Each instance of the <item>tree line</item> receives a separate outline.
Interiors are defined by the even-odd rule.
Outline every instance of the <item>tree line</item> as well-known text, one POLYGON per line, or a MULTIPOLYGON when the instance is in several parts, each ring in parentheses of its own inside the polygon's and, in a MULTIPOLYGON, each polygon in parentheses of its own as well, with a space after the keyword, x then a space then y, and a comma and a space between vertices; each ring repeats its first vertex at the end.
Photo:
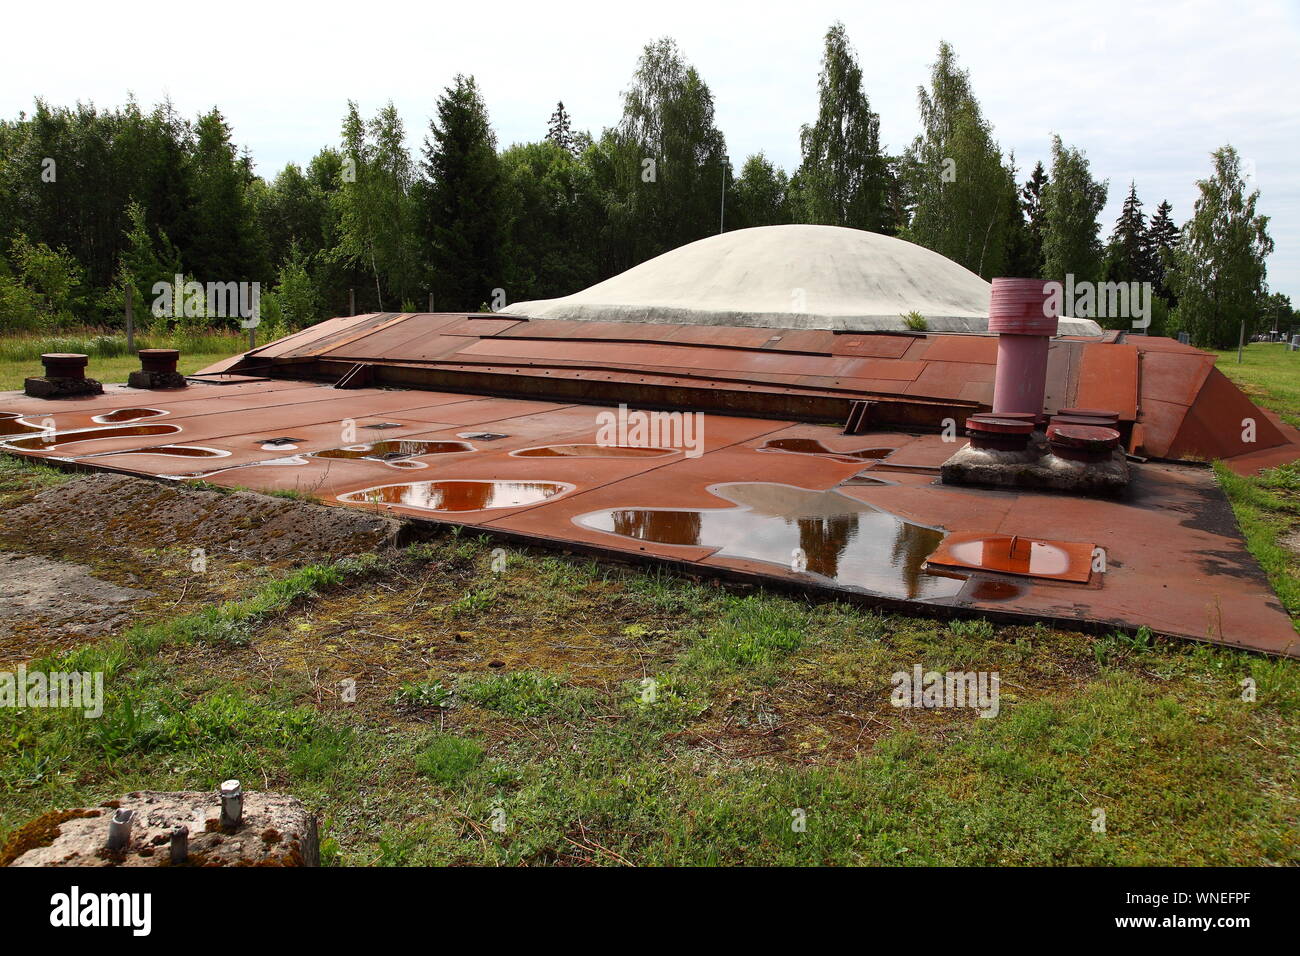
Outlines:
MULTIPOLYGON (((31 115, 0 123, 0 320, 5 328, 48 330, 70 325, 119 326, 128 288, 143 315, 158 281, 260 282, 264 320, 277 332, 348 311, 426 310, 470 310, 569 294, 675 247, 727 229, 788 223, 830 224, 895 235, 939 252, 985 278, 1008 275, 1091 282, 1150 282, 1156 293, 1152 333, 1186 332, 1200 345, 1223 347, 1236 341, 1239 324, 1293 320, 1289 299, 1268 293, 1264 261, 1273 245, 1234 148, 1217 149, 1189 219, 1180 226, 1166 200, 1148 218, 1133 183, 1108 239, 1097 221, 1110 185, 1093 177, 1085 152, 1053 136, 1047 165, 1039 161, 1021 182, 1015 155, 1003 152, 952 47, 944 42, 918 95, 920 127, 915 139, 894 155, 880 142, 880 116, 872 110, 856 54, 840 22, 826 33, 815 118, 799 131, 801 163, 789 174, 759 152, 732 169, 708 84, 668 37, 645 46, 624 95, 622 119, 596 136, 577 129, 561 101, 540 140, 499 148, 482 95, 473 77, 460 75, 440 94, 417 156, 407 150, 405 125, 391 102, 367 118, 349 101, 337 144, 321 149, 304 167, 291 162, 270 180, 259 176, 216 107, 190 122, 165 102, 147 111, 131 98, 123 108, 57 107, 38 100, 31 115)), ((1126 317, 1102 317, 1103 324, 1126 327, 1126 317)))

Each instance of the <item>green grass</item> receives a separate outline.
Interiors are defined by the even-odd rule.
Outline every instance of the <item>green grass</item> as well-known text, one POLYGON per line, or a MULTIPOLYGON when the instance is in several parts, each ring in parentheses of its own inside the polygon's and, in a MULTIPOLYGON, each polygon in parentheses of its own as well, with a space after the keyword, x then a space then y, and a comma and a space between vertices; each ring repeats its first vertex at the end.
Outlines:
POLYGON ((484 748, 475 741, 448 735, 435 735, 418 755, 415 767, 423 774, 438 783, 447 786, 459 783, 478 767, 483 758, 484 748))
MULTIPOLYGON (((1219 482, 1229 497, 1248 547, 1263 568, 1282 603, 1300 628, 1300 559, 1295 542, 1300 540, 1300 464, 1293 463, 1252 476, 1238 476, 1219 463, 1215 467, 1219 482)), ((1238 365, 1236 350, 1217 352, 1217 367, 1262 406, 1279 414, 1289 425, 1300 425, 1300 352, 1288 352, 1283 343, 1252 343, 1243 349, 1243 362, 1238 365)))
MULTIPOLYGON (((1102 642, 1042 628, 996 628, 983 621, 938 623, 755 592, 739 595, 678 578, 614 569, 524 552, 514 552, 486 626, 505 636, 539 619, 547 624, 530 656, 587 628, 604 628, 602 643, 631 646, 656 676, 658 694, 647 701, 635 668, 622 679, 576 679, 570 669, 584 661, 464 674, 453 682, 439 665, 362 712, 323 701, 311 672, 265 666, 276 634, 293 633, 294 621, 355 622, 340 632, 352 643, 384 621, 413 648, 451 640, 422 630, 447 593, 472 590, 492 559, 489 545, 450 535, 393 557, 315 566, 284 574, 241 599, 174 620, 158 620, 32 666, 105 672, 108 702, 102 719, 60 710, 0 710, 0 833, 48 809, 82 805, 134 789, 210 789, 231 776, 297 795, 322 813, 327 862, 346 864, 975 864, 1300 863, 1297 751, 1300 740, 1300 667, 1224 649, 1127 637, 1102 642), (902 712, 886 704, 891 673, 917 663, 939 669, 974 660, 1004 675, 1002 711, 993 721, 949 712, 902 712), (401 622, 389 607, 414 615, 417 597, 429 597, 430 617, 401 622), (1258 684, 1255 702, 1242 701, 1239 682, 1248 676, 1258 684), (1098 809, 1107 815, 1104 835, 1091 829, 1098 809), (545 582, 557 575, 571 583, 559 591, 545 582)), ((359 701, 376 694, 363 679, 359 701)))
MULTIPOLYGON (((125 382, 129 373, 139 369, 139 359, 127 352, 125 336, 121 333, 91 332, 53 336, 27 335, 11 335, 0 337, 0 391, 22 389, 24 379, 42 374, 40 355, 49 352, 74 352, 90 355, 87 376, 109 384, 125 382)), ((188 332, 169 335, 140 334, 135 337, 135 348, 178 348, 182 352, 178 368, 182 374, 190 374, 247 349, 247 334, 205 332, 188 332)))
POLYGON ((1300 428, 1300 351, 1288 352, 1284 343, 1251 343, 1243 349, 1243 362, 1238 365, 1236 349, 1214 352, 1217 357, 1217 368, 1231 379, 1258 403, 1278 413, 1289 424, 1300 428))

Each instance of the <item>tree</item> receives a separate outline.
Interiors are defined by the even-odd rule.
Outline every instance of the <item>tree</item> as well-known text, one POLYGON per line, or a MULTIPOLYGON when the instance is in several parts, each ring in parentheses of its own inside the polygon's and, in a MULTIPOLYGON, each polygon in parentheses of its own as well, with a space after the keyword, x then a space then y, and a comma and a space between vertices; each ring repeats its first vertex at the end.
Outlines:
POLYGON ((1229 144, 1212 153, 1214 167, 1210 178, 1198 181, 1199 194, 1191 218, 1182 229, 1182 239, 1174 254, 1171 284, 1178 297, 1177 320, 1197 346, 1222 349, 1235 344, 1243 322, 1248 336, 1255 325, 1267 290, 1265 258, 1275 247, 1267 231, 1268 217, 1255 213, 1259 190, 1246 194, 1237 151, 1229 144))
POLYGON ((1041 277, 1044 273, 1043 240, 1045 223, 1042 197, 1043 191, 1049 180, 1041 161, 1037 161, 1032 172, 1020 190, 1020 207, 1026 223, 1027 241, 1025 268, 1020 270, 1024 277, 1041 277))
POLYGON ((439 308, 472 311, 491 298, 493 288, 505 286, 500 253, 505 222, 501 199, 501 172, 487 110, 473 77, 458 75, 437 101, 436 113, 424 142, 423 181, 418 192, 425 257, 432 269, 432 282, 439 308))
POLYGON ((339 176, 341 183, 335 199, 339 209, 338 241, 333 254, 336 261, 368 269, 373 281, 376 308, 383 311, 386 291, 389 305, 396 305, 418 292, 420 268, 415 232, 417 213, 411 193, 414 174, 410 157, 405 147, 403 125, 391 101, 368 122, 363 122, 356 103, 349 101, 343 128, 343 159, 339 176))
POLYGON ((835 22, 827 32, 819 81, 819 112, 815 123, 803 126, 800 135, 802 158, 797 199, 801 221, 857 228, 880 232, 893 231, 888 206, 890 164, 879 150, 879 116, 873 112, 862 88, 862 72, 841 22, 835 22))
POLYGON ((137 322, 143 322, 149 313, 155 284, 159 282, 173 283, 176 275, 183 272, 181 257, 164 231, 158 230, 156 239, 148 224, 147 212, 140 203, 131 202, 126 209, 129 227, 125 232, 125 246, 120 255, 114 284, 103 296, 104 309, 116 320, 124 321, 125 289, 129 286, 132 290, 134 316, 137 322))
POLYGON ((1172 205, 1167 200, 1161 202, 1150 219, 1147 234, 1147 242, 1151 255, 1151 264, 1156 292, 1172 305, 1176 305, 1176 299, 1168 284, 1168 271, 1172 262, 1173 255, 1181 239, 1181 231, 1172 219, 1172 205))
POLYGON ((182 252, 189 270, 201 281, 243 281, 260 280, 268 270, 254 230, 254 217, 248 193, 247 166, 240 162, 230 136, 230 129, 220 111, 214 108, 199 118, 195 126, 195 143, 189 162, 192 190, 182 252))
POLYGON ((503 181, 503 206, 507 213, 504 262, 506 279, 504 286, 511 302, 568 295, 598 281, 598 228, 600 216, 600 201, 590 168, 549 138, 543 142, 513 145, 500 156, 503 181))
POLYGON ((1129 282, 1154 282, 1155 276, 1146 217, 1142 210, 1142 203, 1136 194, 1135 183, 1131 182, 1130 191, 1123 204, 1120 215, 1117 219, 1106 252, 1105 277, 1108 281, 1129 282))
POLYGON ((731 203, 729 211, 730 220, 736 228, 783 224, 791 221, 789 202, 789 182, 784 170, 774 166, 761 151, 749 157, 742 167, 741 174, 735 181, 730 193, 731 203))
POLYGON ((672 38, 664 38, 645 46, 630 87, 624 94, 624 112, 618 128, 605 134, 598 149, 605 155, 595 158, 598 181, 606 189, 611 225, 619 232, 613 239, 630 259, 621 268, 716 232, 724 184, 725 141, 714 120, 714 101, 709 89, 694 67, 685 61, 672 38))
POLYGON ((1007 262, 1013 209, 1018 218, 1019 210, 1012 169, 1003 163, 1001 153, 971 89, 969 73, 958 68, 956 54, 946 42, 940 44, 938 59, 932 68, 930 89, 917 89, 923 131, 904 155, 911 220, 903 236, 942 254, 986 278, 1002 274, 1007 262))
POLYGON ((283 263, 278 270, 277 280, 273 293, 282 318, 289 332, 314 324, 319 317, 319 304, 316 289, 308 270, 311 256, 303 252, 297 241, 293 240, 283 263))
POLYGON ((1100 227, 1097 218, 1106 201, 1109 183, 1096 181, 1091 178, 1088 160, 1080 150, 1065 147, 1059 136, 1053 136, 1051 180, 1043 187, 1043 220, 1044 278, 1065 282, 1067 275, 1072 275, 1075 282, 1095 282, 1101 277, 1102 248, 1098 235, 1100 227))
POLYGON ((571 120, 561 100, 550 118, 546 140, 563 149, 573 155, 578 155, 577 142, 571 128, 571 120))

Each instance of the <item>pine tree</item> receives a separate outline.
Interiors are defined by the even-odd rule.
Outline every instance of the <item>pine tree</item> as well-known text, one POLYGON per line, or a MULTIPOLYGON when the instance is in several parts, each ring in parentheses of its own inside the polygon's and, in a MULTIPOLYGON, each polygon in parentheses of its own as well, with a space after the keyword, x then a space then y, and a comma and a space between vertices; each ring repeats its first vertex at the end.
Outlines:
POLYGON ((1170 282, 1178 297, 1177 321, 1190 334, 1193 343, 1201 347, 1224 349, 1236 343, 1243 322, 1247 336, 1253 330, 1267 288, 1265 259, 1275 247, 1267 231, 1269 218, 1256 213, 1259 190, 1246 194, 1237 151, 1226 145, 1213 153, 1214 169, 1210 177, 1197 183, 1200 193, 1173 258, 1170 282))
POLYGON ((425 256, 431 267, 435 298, 442 309, 473 311, 492 298, 492 289, 505 286, 501 258, 504 222, 500 165, 486 107, 473 77, 459 75, 438 99, 436 113, 424 142, 423 181, 419 192, 425 256))
POLYGON ((1143 204, 1136 194, 1135 183, 1131 182, 1130 191, 1124 202, 1111 235, 1106 254, 1105 278, 1109 281, 1126 282, 1154 282, 1155 276, 1152 266, 1152 255, 1146 217, 1142 210, 1143 204))
POLYGON ((1172 258, 1181 238, 1180 230, 1172 218, 1172 206, 1167 200, 1161 202, 1150 219, 1147 232, 1147 243, 1151 256, 1151 265, 1156 292, 1172 305, 1176 305, 1176 298, 1168 282, 1168 271, 1172 262, 1172 258))
POLYGON ((1044 264, 1043 251, 1044 216, 1042 197, 1043 191, 1049 180, 1041 161, 1037 161, 1033 170, 1020 191, 1020 206, 1027 225, 1028 243, 1028 261, 1031 267, 1025 271, 1025 277, 1042 277, 1044 264))
POLYGON ((190 160, 192 191, 186 236, 187 244, 181 248, 188 269, 200 282, 261 280, 266 270, 255 235, 253 210, 249 200, 247 170, 240 161, 230 137, 230 129, 220 111, 215 108, 200 118, 195 126, 195 144, 190 160))
POLYGON ((550 119, 545 139, 576 156, 576 140, 571 128, 571 120, 562 101, 560 101, 550 119))
POLYGON ((892 225, 888 212, 889 164, 881 152, 879 141, 879 116, 870 109, 869 100, 862 88, 862 72, 842 23, 836 21, 827 32, 819 81, 819 112, 815 124, 802 126, 800 141, 802 154, 797 201, 802 222, 843 226, 884 232, 892 225))

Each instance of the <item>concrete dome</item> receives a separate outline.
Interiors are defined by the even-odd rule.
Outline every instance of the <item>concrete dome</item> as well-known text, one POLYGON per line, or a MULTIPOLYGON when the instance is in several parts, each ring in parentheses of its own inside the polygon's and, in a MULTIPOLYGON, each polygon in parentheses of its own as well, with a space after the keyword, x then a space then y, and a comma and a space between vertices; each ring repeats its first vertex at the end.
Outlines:
MULTIPOLYGON (((986 331, 991 284, 942 255, 916 244, 875 233, 843 227, 795 224, 744 229, 705 238, 663 254, 571 296, 511 304, 503 312, 528 318, 807 329, 894 330, 907 328, 901 315, 915 310, 926 318, 929 331, 986 331)), ((1100 334, 1100 328, 1089 320, 1061 319, 1061 334, 1100 334)))

